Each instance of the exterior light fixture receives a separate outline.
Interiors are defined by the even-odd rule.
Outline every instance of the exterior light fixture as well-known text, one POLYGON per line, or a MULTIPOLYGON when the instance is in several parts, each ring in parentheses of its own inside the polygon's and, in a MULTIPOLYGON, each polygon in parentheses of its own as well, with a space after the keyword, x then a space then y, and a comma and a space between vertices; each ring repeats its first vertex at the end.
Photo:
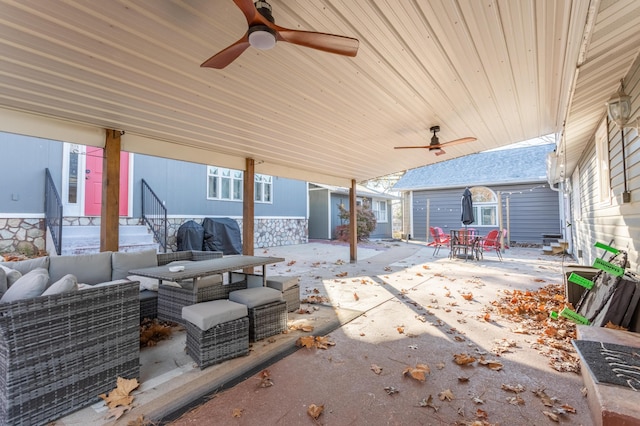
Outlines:
MULTIPOLYGON (((267 50, 273 48, 276 43, 276 32, 272 29, 265 25, 258 24, 250 27, 248 33, 248 40, 250 45, 255 48, 262 50, 267 50)), ((267 20, 272 23, 275 23, 272 13, 272 9, 269 3, 265 1, 255 1, 255 6, 259 13, 267 20)))
POLYGON ((608 113, 610 120, 616 123, 618 127, 622 129, 629 120, 631 113, 631 97, 625 93, 621 85, 620 90, 612 96, 606 104, 608 113))

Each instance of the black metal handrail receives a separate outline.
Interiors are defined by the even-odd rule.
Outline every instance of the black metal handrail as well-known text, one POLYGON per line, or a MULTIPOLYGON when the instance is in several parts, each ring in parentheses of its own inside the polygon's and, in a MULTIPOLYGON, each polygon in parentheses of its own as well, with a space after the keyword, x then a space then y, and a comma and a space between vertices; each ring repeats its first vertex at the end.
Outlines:
POLYGON ((57 255, 61 255, 62 234, 63 216, 63 207, 60 196, 55 186, 55 184, 48 168, 45 168, 45 203, 44 207, 45 213, 45 227, 48 228, 54 244, 57 255))
POLYGON ((142 216, 143 222, 147 224, 152 231, 155 238, 165 253, 167 250, 167 210, 163 203, 160 199, 150 187, 146 181, 142 178, 142 216))

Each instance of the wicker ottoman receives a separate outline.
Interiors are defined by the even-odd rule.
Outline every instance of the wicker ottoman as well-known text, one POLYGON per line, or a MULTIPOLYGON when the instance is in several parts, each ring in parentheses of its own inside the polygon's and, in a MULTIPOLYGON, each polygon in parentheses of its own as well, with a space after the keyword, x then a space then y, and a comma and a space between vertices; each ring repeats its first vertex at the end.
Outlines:
POLYGON ((267 286, 282 292, 287 308, 287 312, 292 312, 298 310, 300 306, 300 297, 299 276, 274 276, 267 279, 267 286))
POLYGON ((186 344, 187 352, 202 369, 229 359, 248 354, 249 350, 249 323, 247 306, 227 300, 215 300, 183 307, 182 314, 187 333, 186 344))
POLYGON ((185 325, 182 316, 182 308, 194 304, 213 300, 226 299, 231 291, 238 290, 246 288, 246 282, 237 282, 230 284, 222 284, 222 278, 218 275, 201 278, 197 289, 179 287, 163 284, 158 287, 158 297, 157 316, 160 320, 176 322, 185 325))
POLYGON ((229 294, 229 300, 245 305, 248 309, 249 319, 249 337, 250 341, 257 341, 284 332, 287 328, 287 315, 286 304, 280 291, 266 287, 257 287, 234 291, 229 294))

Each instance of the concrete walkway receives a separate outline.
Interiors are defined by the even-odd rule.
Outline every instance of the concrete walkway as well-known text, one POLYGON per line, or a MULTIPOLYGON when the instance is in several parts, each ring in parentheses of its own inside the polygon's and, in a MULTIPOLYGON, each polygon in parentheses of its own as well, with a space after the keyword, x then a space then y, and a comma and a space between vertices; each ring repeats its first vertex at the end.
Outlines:
MULTIPOLYGON (((174 425, 349 425, 532 425, 557 424, 549 418, 555 415, 561 424, 588 425, 592 424, 580 374, 556 372, 535 346, 537 336, 513 332, 519 326, 487 309, 508 290, 535 290, 547 284, 562 283, 562 256, 543 256, 541 248, 511 248, 504 253, 504 261, 500 263, 494 253, 487 253, 483 261, 448 260, 446 249, 436 258, 432 257, 433 249, 419 244, 392 242, 359 247, 357 264, 349 263, 349 249, 347 245, 311 243, 306 245, 273 248, 255 253, 284 257, 287 261, 270 269, 268 274, 301 275, 302 299, 311 294, 326 296, 336 309, 358 314, 345 317, 328 336, 336 344, 325 350, 302 348, 268 366, 262 365, 232 387, 199 400, 192 409, 178 418, 175 412, 162 421, 174 425), (455 353, 499 361, 503 368, 494 370, 475 362, 464 367, 453 362, 455 353), (258 372, 267 367, 274 386, 262 387, 258 372), (415 368, 429 370, 424 382, 408 377, 415 368), (315 421, 306 412, 312 404, 325 408, 315 421), (497 356, 496 347, 509 348, 497 356)), ((313 323, 313 305, 301 305, 311 311, 307 318, 313 323)), ((303 315, 292 317, 296 321, 306 321, 303 315)))

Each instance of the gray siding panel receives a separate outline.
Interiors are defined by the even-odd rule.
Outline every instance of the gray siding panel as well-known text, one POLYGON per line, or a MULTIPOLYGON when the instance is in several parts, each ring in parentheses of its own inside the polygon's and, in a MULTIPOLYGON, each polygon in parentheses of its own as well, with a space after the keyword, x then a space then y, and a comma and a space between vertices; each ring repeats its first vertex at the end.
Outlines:
POLYGON ((331 237, 329 232, 328 213, 329 209, 328 202, 328 190, 326 189, 309 190, 309 239, 330 239, 331 237))
MULTIPOLYGON (((497 194, 499 190, 502 194, 503 226, 507 228, 506 198, 509 197, 510 211, 510 231, 511 241, 518 243, 542 243, 541 233, 560 233, 559 198, 557 193, 541 183, 540 185, 531 184, 523 185, 506 185, 489 187, 497 194)), ((426 222, 427 200, 429 198, 430 226, 440 226, 447 233, 452 229, 460 229, 464 227, 461 221, 461 199, 464 188, 413 192, 413 239, 425 241, 428 230, 426 222)), ((485 235, 492 229, 497 229, 497 227, 479 226, 474 226, 481 235, 485 235)))
MULTIPOLYGON (((145 179, 156 193, 166 204, 169 215, 181 215, 242 216, 242 201, 207 200, 207 166, 205 165, 136 154, 134 165, 134 216, 140 216, 141 212, 140 201, 141 179, 145 179)), ((307 184, 303 181, 274 177, 272 182, 273 188, 273 203, 255 203, 255 216, 280 217, 306 217, 307 184)))
POLYGON ((7 133, 0 133, 0 157, 2 161, 2 170, 0 174, 0 213, 13 213, 44 214, 44 193, 45 169, 49 168, 59 193, 62 183, 61 174, 63 146, 61 142, 7 133))

